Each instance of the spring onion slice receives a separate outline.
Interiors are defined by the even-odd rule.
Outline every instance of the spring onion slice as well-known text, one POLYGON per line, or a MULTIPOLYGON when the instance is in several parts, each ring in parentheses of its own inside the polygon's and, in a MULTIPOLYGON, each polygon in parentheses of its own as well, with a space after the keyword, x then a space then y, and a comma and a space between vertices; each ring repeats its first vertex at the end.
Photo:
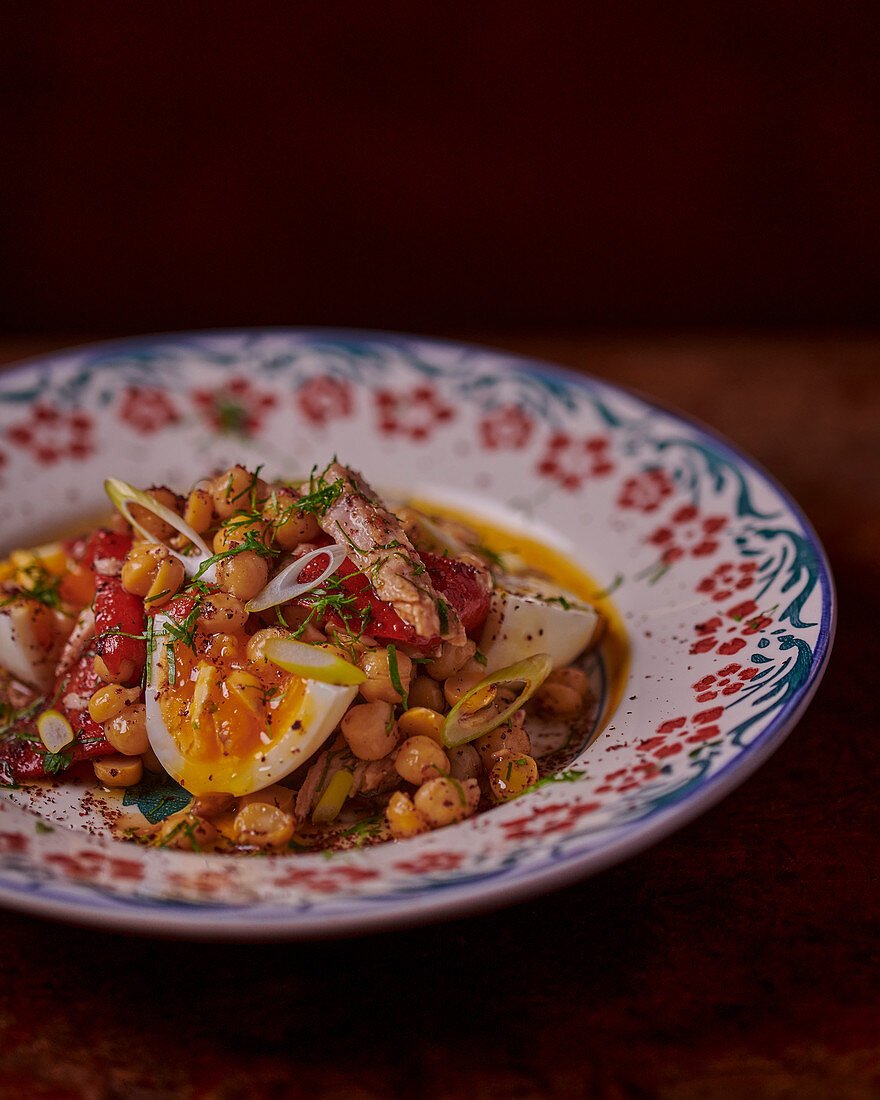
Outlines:
POLYGON ((274 606, 280 605, 305 593, 320 585, 337 570, 347 555, 347 547, 337 543, 316 549, 300 557, 279 572, 258 594, 244 606, 248 612, 262 611, 274 606), (323 556, 329 557, 329 563, 316 579, 300 584, 298 579, 303 569, 314 560, 323 556))
POLYGON ((315 680, 337 685, 354 685, 362 683, 367 679, 366 674, 356 666, 332 653, 317 646, 301 642, 293 638, 274 638, 267 641, 265 647, 265 656, 280 667, 304 679, 315 680))
POLYGON ((56 753, 74 740, 74 731, 71 724, 66 717, 57 710, 49 709, 41 714, 37 720, 37 728, 40 739, 48 752, 56 753))
POLYGON ((481 681, 458 701, 447 716, 442 729, 442 742, 444 746, 453 748, 469 742, 503 724, 534 694, 552 670, 553 664, 549 655, 541 653, 531 656, 492 673, 481 681), (490 705, 473 711, 469 711, 468 702, 483 693, 490 687, 513 686, 519 684, 523 685, 514 701, 501 711, 490 705))
POLYGON ((117 478, 108 478, 103 485, 112 502, 127 521, 149 541, 165 546, 168 551, 181 562, 188 577, 192 578, 197 574, 208 583, 213 583, 216 578, 215 566, 211 564, 203 572, 198 573, 204 563, 215 555, 198 533, 175 512, 158 502, 146 493, 117 478), (137 504, 174 528, 196 547, 198 554, 183 555, 160 540, 131 515, 130 504, 137 504))
POLYGON ((328 824, 337 818, 353 785, 354 775, 346 770, 340 770, 334 774, 313 810, 312 819, 313 824, 328 824))

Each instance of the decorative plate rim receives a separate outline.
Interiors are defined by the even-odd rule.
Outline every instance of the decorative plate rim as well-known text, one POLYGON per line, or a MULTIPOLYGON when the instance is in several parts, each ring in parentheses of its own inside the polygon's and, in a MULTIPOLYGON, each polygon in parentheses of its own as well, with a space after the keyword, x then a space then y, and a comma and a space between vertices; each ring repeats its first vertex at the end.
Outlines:
MULTIPOLYGON (((748 778, 785 740, 811 701, 826 670, 836 628, 837 602, 833 577, 825 549, 806 514, 784 486, 756 460, 711 425, 652 396, 589 373, 485 345, 451 339, 365 329, 279 326, 144 334, 62 348, 2 366, 1 377, 81 354, 131 351, 145 345, 219 339, 285 337, 306 342, 310 340, 369 341, 404 350, 410 345, 457 349, 487 357, 499 371, 517 369, 530 376, 564 381, 576 390, 628 397, 649 412, 654 410, 702 435, 737 466, 746 468, 772 491, 794 518, 815 557, 821 596, 821 619, 808 676, 748 744, 680 800, 656 808, 628 824, 614 826, 615 835, 599 847, 562 853, 551 866, 527 867, 514 877, 449 883, 436 890, 423 890, 415 897, 355 898, 340 912, 322 916, 278 905, 264 909, 256 921, 249 905, 214 905, 176 901, 129 902, 117 895, 102 907, 73 897, 68 883, 54 883, 61 888, 25 893, 0 870, 0 904, 53 919, 117 930, 205 939, 315 939, 366 933, 458 917, 512 904, 571 883, 612 866, 652 846, 708 810, 748 778)), ((115 841, 99 838, 105 844, 116 845, 115 841)))

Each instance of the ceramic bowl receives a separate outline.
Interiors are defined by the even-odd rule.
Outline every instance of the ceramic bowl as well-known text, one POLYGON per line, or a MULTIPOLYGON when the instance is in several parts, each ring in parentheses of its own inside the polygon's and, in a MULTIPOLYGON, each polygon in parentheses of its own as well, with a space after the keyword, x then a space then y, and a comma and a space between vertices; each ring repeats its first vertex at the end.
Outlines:
POLYGON ((338 853, 252 858, 146 848, 114 837, 81 789, 61 783, 47 790, 0 790, 0 904, 111 929, 205 937, 295 938, 358 933, 472 912, 529 897, 600 870, 654 843, 720 799, 765 760, 794 726, 820 680, 831 644, 835 617, 832 581, 821 545, 796 504, 756 464, 709 429, 600 380, 482 348, 396 335, 339 331, 270 330, 148 337, 91 346, 21 364, 0 376, 0 485, 4 515, 3 550, 32 544, 107 508, 101 484, 111 474, 140 485, 167 483, 184 489, 206 470, 238 462, 278 475, 301 476, 336 454, 375 483, 476 513, 553 545, 581 565, 616 604, 630 643, 625 688, 616 705, 600 662, 595 741, 566 764, 556 781, 469 820, 413 839, 338 853))

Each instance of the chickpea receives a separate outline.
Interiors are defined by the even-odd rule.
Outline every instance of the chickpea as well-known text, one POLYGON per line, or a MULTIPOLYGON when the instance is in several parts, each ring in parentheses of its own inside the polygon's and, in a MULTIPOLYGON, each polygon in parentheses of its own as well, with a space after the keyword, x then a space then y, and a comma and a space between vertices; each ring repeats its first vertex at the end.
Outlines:
POLYGON ((239 798, 238 803, 239 810, 250 803, 254 802, 266 805, 273 805, 285 812, 292 812, 295 799, 295 792, 291 789, 280 784, 273 784, 261 790, 247 794, 239 798))
POLYGON ((297 605, 291 601, 278 607, 274 607, 262 613, 263 621, 273 625, 277 623, 279 615, 289 629, 288 633, 296 630, 298 640, 308 644, 320 644, 327 640, 325 636, 309 619, 310 609, 297 605))
POLYGON ((369 649, 375 649, 379 647, 379 642, 365 634, 357 636, 345 630, 339 629, 332 625, 327 628, 326 636, 346 655, 346 659, 356 663, 360 656, 369 649))
POLYGON ((490 770, 498 754, 509 751, 517 755, 523 755, 531 753, 531 747, 529 735, 521 725, 513 721, 503 724, 475 739, 472 744, 479 755, 485 769, 490 770))
POLYGON ((143 767, 148 772, 159 775, 164 773, 164 767, 150 745, 143 754, 141 758, 143 767))
POLYGON ((263 506, 263 515, 269 522, 269 532, 272 540, 284 549, 292 549, 304 542, 310 542, 316 537, 320 529, 316 517, 309 513, 301 513, 296 510, 297 495, 288 490, 275 490, 263 506))
POLYGON ((133 786, 141 780, 143 771, 142 762, 138 756, 110 755, 93 761, 93 767, 96 778, 100 783, 109 788, 133 786))
POLYGON ((395 760, 395 767, 398 773, 405 781, 418 785, 439 775, 449 773, 449 760, 445 753, 436 742, 429 737, 417 735, 409 738, 400 745, 395 760))
POLYGON ((101 655, 96 655, 93 662, 94 669, 99 678, 107 684, 127 684, 139 674, 139 670, 134 660, 127 658, 123 658, 119 662, 117 671, 111 672, 101 655))
POLYGON ((424 707, 410 707, 398 718, 398 726, 401 732, 405 737, 424 736, 430 738, 437 744, 441 744, 444 716, 435 711, 424 707))
POLYGON ((211 822, 197 815, 193 812, 181 811, 166 818, 154 833, 157 846, 174 848, 191 851, 205 851, 217 838, 218 832, 211 822))
POLYGON ((90 698, 88 707, 90 715, 95 722, 102 724, 119 714, 128 704, 137 702, 140 697, 140 687, 126 688, 120 684, 112 683, 99 688, 90 698))
POLYGON ((473 813, 479 798, 479 788, 474 780, 468 780, 463 783, 443 776, 429 780, 421 785, 414 795, 413 802, 415 807, 432 828, 441 827, 461 820, 473 813))
POLYGON ((159 607, 167 603, 183 584, 185 573, 183 565, 166 547, 156 543, 139 542, 133 546, 122 569, 121 579, 126 590, 143 598, 152 607, 159 607))
POLYGON ((223 592, 215 592, 205 598, 202 605, 202 611, 197 620, 197 624, 205 633, 216 634, 241 631, 247 620, 248 615, 241 601, 230 594, 223 592))
POLYGON ((246 648, 246 656, 249 663, 253 665, 268 665, 268 659, 265 654, 266 643, 271 639, 291 637, 291 632, 279 627, 267 627, 257 631, 249 638, 246 648))
MULTIPOLYGON (((155 538, 162 542, 166 541, 175 534, 175 529, 163 520, 142 506, 133 503, 129 506, 132 517, 147 531, 155 538)), ((153 486, 145 492, 158 503, 175 512, 179 511, 178 498, 171 490, 163 486, 153 486)))
POLYGON ((439 648, 438 656, 425 666, 429 676, 438 681, 442 681, 460 671, 466 663, 470 661, 476 651, 476 643, 469 639, 461 646, 455 646, 448 642, 443 642, 439 648))
MULTIPOLYGON (((402 696, 393 685, 391 679, 389 656, 387 649, 366 650, 358 660, 358 667, 366 673, 367 679, 359 687, 360 694, 368 701, 384 700, 389 703, 398 703, 402 701, 402 696)), ((407 656, 396 649, 397 668, 400 684, 404 692, 407 693, 412 671, 412 660, 407 656)))
POLYGON ((392 835, 397 839, 402 839, 425 832, 429 829, 428 823, 425 819, 416 809, 411 798, 405 793, 401 791, 395 791, 390 798, 385 813, 392 835))
POLYGON ((276 804, 253 801, 249 802, 240 809, 233 822, 233 831, 235 839, 239 844, 260 848, 280 847, 288 843, 294 834, 295 820, 292 814, 281 809, 276 804))
POLYGON ((267 491, 266 483, 241 466, 237 464, 215 479, 211 487, 214 509, 219 518, 227 519, 236 512, 249 509, 253 501, 259 501, 265 498, 267 491))
POLYGON ((345 740, 356 757, 363 760, 378 760, 385 756, 395 748, 398 740, 398 731, 393 719, 393 712, 390 704, 382 699, 351 706, 341 721, 341 730, 345 740))
POLYGON ((200 818, 211 819, 217 817, 231 809, 235 803, 234 795, 218 792, 210 792, 198 796, 193 800, 192 813, 200 818))
POLYGON ((213 549, 216 554, 223 553, 249 542, 265 543, 266 525, 263 521, 254 519, 244 516, 234 516, 218 529, 213 540, 213 549))
POLYGON ((443 712, 446 708, 446 703, 442 688, 439 683, 427 675, 418 674, 412 681, 408 695, 408 700, 411 706, 428 708, 438 712, 443 712))
MULTIPOLYGON (((443 689, 446 700, 450 706, 455 705, 460 699, 474 688, 486 675, 485 669, 477 661, 469 660, 460 670, 447 678, 444 683, 443 689)), ((473 711, 490 704, 496 691, 487 689, 486 697, 478 699, 475 697, 470 706, 473 711)))
POLYGON ((221 658, 233 658, 237 656, 239 651, 239 640, 235 635, 224 633, 218 633, 210 636, 207 644, 206 655, 212 659, 221 658))
POLYGON ((188 495, 184 509, 183 516, 185 522, 198 533, 201 534, 208 530, 214 521, 214 509, 212 493, 203 488, 195 488, 188 495))
POLYGON ((132 703, 127 705, 118 713, 103 725, 104 737, 117 752, 128 757, 141 756, 149 746, 146 722, 146 709, 144 703, 132 703))
POLYGON ((242 601, 246 602, 254 597, 265 587, 268 580, 269 567, 266 559, 252 551, 244 551, 218 561, 216 565, 217 583, 221 588, 242 601))
POLYGON ((590 693, 587 675, 581 669, 574 667, 564 667, 552 671, 534 695, 534 704, 537 709, 548 716, 561 717, 573 717, 582 711, 590 693))
POLYGON ((529 754, 521 754, 508 750, 504 750, 496 755, 489 773, 489 783, 492 795, 496 802, 506 801, 516 797, 538 781, 539 773, 535 760, 529 754))
POLYGON ((448 748, 446 752, 449 760, 449 767, 448 772, 450 777, 462 782, 469 779, 477 779, 481 770, 481 762, 479 754, 472 744, 465 744, 452 748, 448 748))

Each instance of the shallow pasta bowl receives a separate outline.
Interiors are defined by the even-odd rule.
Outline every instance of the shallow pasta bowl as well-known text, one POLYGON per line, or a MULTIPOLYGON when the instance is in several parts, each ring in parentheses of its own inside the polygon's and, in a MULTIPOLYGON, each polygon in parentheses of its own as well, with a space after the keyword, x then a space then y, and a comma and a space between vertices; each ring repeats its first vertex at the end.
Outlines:
POLYGON ((596 663, 596 736, 551 782, 465 822, 414 839, 326 854, 292 854, 260 859, 156 849, 113 838, 81 787, 60 783, 36 790, 0 789, 0 904, 34 913, 113 929, 203 937, 304 938, 390 928, 510 903, 596 872, 654 843, 718 801, 769 756, 794 726, 820 681, 832 642, 835 614, 832 580, 821 545, 795 503, 754 463, 708 429, 597 379, 481 348, 397 335, 311 330, 271 330, 148 337, 91 346, 24 363, 0 375, 0 469, 5 551, 39 542, 51 532, 101 514, 105 477, 186 487, 204 471, 238 462, 288 476, 302 475, 337 454, 375 483, 483 517, 554 546, 584 569, 618 610, 630 647, 623 692, 608 664, 596 663))

